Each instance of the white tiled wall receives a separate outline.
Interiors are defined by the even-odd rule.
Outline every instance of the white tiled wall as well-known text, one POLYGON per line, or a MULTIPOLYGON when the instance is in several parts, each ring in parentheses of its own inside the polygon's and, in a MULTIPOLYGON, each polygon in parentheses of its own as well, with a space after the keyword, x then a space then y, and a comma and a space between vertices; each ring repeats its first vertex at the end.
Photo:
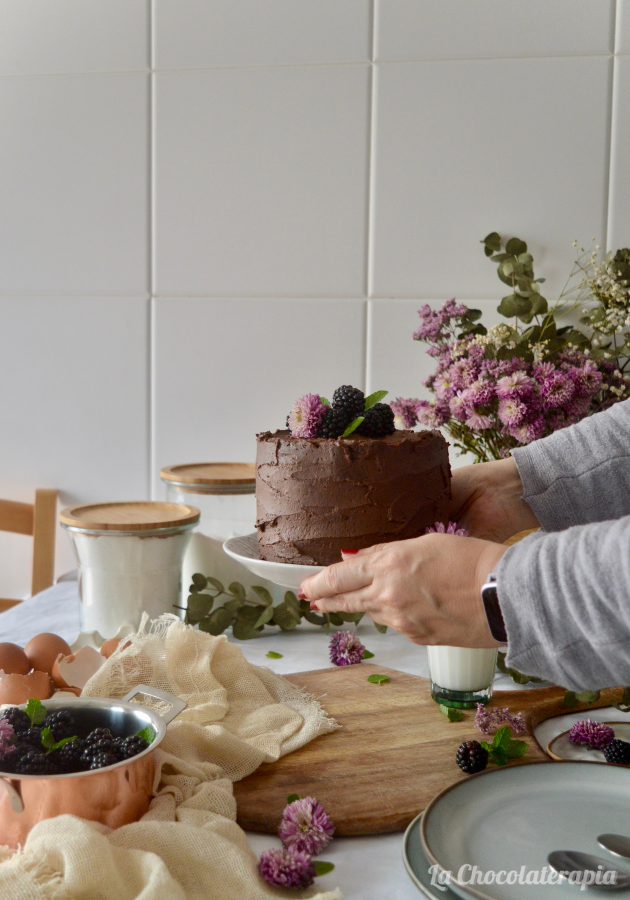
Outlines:
MULTIPOLYGON (((64 503, 163 496, 157 473, 162 465, 201 459, 253 460, 255 431, 282 425, 292 399, 309 390, 328 394, 342 381, 403 396, 420 393, 431 363, 412 336, 420 304, 469 299, 492 322, 502 288, 478 241, 493 229, 528 240, 552 298, 572 262, 572 239, 616 247, 630 242, 630 0, 316 0, 5 0, 0 0, 0 362, 4 388, 0 396, 0 496, 30 501, 36 486, 57 486, 64 503)), ((27 594, 30 541, 3 535, 0 539, 0 597, 27 594)), ((65 535, 59 535, 58 573, 73 565, 65 535)))

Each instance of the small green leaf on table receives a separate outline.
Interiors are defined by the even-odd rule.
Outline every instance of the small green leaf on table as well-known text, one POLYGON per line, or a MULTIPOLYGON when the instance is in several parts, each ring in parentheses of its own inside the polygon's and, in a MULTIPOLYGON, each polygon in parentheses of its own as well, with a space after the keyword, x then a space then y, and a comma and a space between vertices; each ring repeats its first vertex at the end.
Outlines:
POLYGON ((266 653, 266 657, 272 659, 278 659, 283 658, 283 654, 281 654, 275 651, 271 650, 266 653))
POLYGON ((498 729, 491 744, 487 742, 481 742, 481 746, 487 750, 492 761, 499 766, 503 766, 507 764, 508 760, 522 757, 526 752, 528 745, 525 741, 517 740, 512 738, 509 726, 504 726, 498 729))
POLYGON ((373 658, 375 654, 370 651, 364 648, 363 659, 368 659, 373 658))
POLYGON ((314 860, 315 870, 315 875, 316 877, 324 875, 334 870, 334 864, 330 862, 319 860, 314 860))
POLYGON ((292 793, 287 796, 287 805, 288 805, 300 799, 299 795, 296 793, 292 793))
POLYGON ((381 674, 376 674, 376 673, 367 677, 367 682, 375 684, 383 684, 389 682, 390 680, 389 676, 381 674))
POLYGON ((439 707, 440 711, 445 715, 450 722, 457 722, 463 720, 463 713, 459 709, 448 707, 440 703, 439 707))

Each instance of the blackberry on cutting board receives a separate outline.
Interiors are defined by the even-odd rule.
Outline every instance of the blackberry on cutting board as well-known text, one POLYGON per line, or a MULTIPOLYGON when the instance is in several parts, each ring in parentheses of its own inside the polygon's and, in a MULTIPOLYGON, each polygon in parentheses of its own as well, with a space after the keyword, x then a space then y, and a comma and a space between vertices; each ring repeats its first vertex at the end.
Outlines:
POLYGON ((603 751, 607 762, 625 765, 630 765, 630 743, 619 739, 613 739, 603 751))
POLYGON ((320 427, 320 436, 323 438, 337 438, 341 436, 355 416, 349 416, 346 410, 329 407, 325 412, 320 427))
POLYGON ((488 751, 484 748, 476 741, 469 741, 461 744, 457 751, 456 758, 456 762, 461 769, 468 774, 473 774, 481 771, 485 769, 488 761, 488 751))
POLYGON ((64 709, 54 712, 48 713, 45 718, 42 725, 43 728, 50 728, 54 741, 57 742, 65 738, 76 735, 76 728, 73 717, 69 711, 64 709))
POLYGON ((13 728, 16 733, 23 731, 30 728, 30 720, 27 714, 22 710, 17 707, 9 707, 0 714, 0 718, 8 722, 13 728))
POLYGON ((334 392, 332 399, 332 408, 338 410, 344 410, 348 417, 348 424, 364 412, 365 399, 362 391, 349 385, 343 385, 334 392))
POLYGON ((357 433, 370 438, 379 438, 395 433, 394 413, 390 406, 384 403, 376 403, 373 407, 366 412, 364 420, 357 428, 357 433))

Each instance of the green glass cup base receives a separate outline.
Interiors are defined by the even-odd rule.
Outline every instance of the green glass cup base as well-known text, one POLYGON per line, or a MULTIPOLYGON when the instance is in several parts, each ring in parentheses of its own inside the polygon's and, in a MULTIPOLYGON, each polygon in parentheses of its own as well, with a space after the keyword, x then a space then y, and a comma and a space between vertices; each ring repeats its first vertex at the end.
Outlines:
POLYGON ((456 691, 440 687, 432 679, 430 683, 432 699, 439 704, 449 707, 464 709, 475 708, 478 703, 487 704, 491 699, 493 690, 491 685, 484 689, 469 692, 463 691, 456 691))

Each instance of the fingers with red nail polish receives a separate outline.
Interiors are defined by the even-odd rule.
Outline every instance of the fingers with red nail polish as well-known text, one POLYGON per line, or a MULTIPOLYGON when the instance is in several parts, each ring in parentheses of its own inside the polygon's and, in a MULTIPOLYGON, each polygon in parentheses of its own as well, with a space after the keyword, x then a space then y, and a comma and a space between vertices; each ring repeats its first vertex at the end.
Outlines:
POLYGON ((319 609, 317 601, 310 601, 310 606, 311 610, 318 611, 319 609))
POLYGON ((297 594, 298 598, 304 600, 306 599, 306 596, 302 589, 303 588, 299 588, 297 594))
POLYGON ((342 555, 346 556, 347 555, 353 555, 358 553, 358 549, 353 548, 350 548, 346 549, 342 549, 341 551, 342 555))

